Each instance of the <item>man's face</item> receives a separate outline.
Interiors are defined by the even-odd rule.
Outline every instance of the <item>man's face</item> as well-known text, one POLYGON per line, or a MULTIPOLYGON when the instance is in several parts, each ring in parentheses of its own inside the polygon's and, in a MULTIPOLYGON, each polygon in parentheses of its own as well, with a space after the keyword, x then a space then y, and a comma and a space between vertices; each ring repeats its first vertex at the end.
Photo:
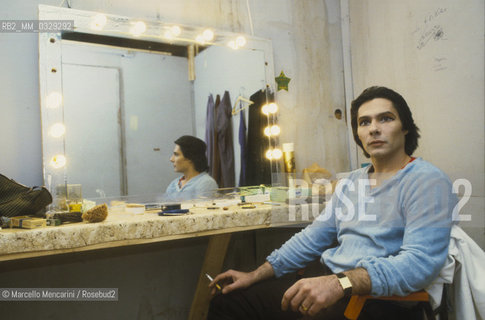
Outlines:
POLYGON ((175 147, 172 155, 169 160, 173 163, 174 169, 175 172, 179 172, 183 173, 187 171, 193 165, 192 161, 184 157, 184 156, 181 149, 180 149, 179 145, 175 145, 175 147))
POLYGON ((376 98, 361 105, 358 111, 357 122, 357 130, 358 136, 366 152, 373 158, 382 158, 391 157, 401 152, 405 154, 405 136, 408 132, 402 129, 402 124, 397 111, 394 107, 391 101, 383 98, 376 98))

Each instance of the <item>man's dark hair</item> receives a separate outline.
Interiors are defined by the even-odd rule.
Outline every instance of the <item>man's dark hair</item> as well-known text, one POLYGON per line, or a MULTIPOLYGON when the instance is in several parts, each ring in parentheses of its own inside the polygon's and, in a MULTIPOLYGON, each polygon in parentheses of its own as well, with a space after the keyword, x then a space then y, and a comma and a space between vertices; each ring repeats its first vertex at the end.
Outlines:
POLYGON ((404 98, 398 93, 386 87, 373 86, 364 90, 351 104, 351 124, 355 142, 361 147, 366 157, 371 157, 365 150, 357 134, 358 122, 357 120, 358 116, 358 111, 361 105, 376 98, 383 98, 391 101, 394 107, 397 111, 402 124, 402 130, 407 130, 408 132, 405 137, 405 153, 410 156, 411 156, 418 146, 418 140, 420 136, 419 132, 419 128, 415 125, 410 108, 404 98))
POLYGON ((200 139, 193 136, 184 135, 177 139, 174 143, 178 145, 180 148, 184 157, 192 161, 194 167, 197 172, 202 172, 207 171, 209 167, 207 158, 206 153, 206 143, 200 139))

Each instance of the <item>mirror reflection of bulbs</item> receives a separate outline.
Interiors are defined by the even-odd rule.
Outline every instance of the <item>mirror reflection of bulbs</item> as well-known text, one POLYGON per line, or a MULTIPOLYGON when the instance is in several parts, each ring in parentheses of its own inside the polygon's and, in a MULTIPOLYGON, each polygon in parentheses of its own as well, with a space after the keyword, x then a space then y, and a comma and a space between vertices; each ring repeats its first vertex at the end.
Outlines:
POLYGON ((61 168, 65 166, 66 164, 66 159, 64 155, 60 154, 54 156, 53 157, 50 162, 51 166, 52 166, 57 169, 57 168, 61 168))
POLYGON ((271 160, 273 157, 272 153, 273 153, 271 149, 269 149, 267 150, 265 155, 267 159, 271 160))
POLYGON ((264 134, 269 137, 274 136, 276 136, 280 134, 280 127, 278 125, 275 125, 271 126, 267 126, 264 130, 264 134))
POLYGON ((107 22, 107 17, 103 14, 96 14, 98 15, 94 16, 92 20, 90 25, 91 29, 96 30, 102 30, 106 24, 107 22))
POLYGON ((227 46, 235 50, 239 48, 238 47, 236 43, 236 42, 231 40, 231 41, 228 42, 227 46))
POLYGON ((239 36, 237 37, 235 42, 238 47, 242 47, 246 45, 247 41, 246 41, 245 37, 241 36, 239 36))
POLYGON ((164 32, 164 38, 170 40, 175 38, 175 36, 173 34, 170 30, 168 30, 164 32))
POLYGON ((214 33, 211 29, 207 29, 203 31, 202 36, 205 41, 210 41, 214 39, 214 33))
POLYGON ((173 26, 170 28, 170 32, 174 35, 172 36, 179 36, 181 33, 181 28, 178 26, 173 26))
POLYGON ((280 127, 277 125, 273 125, 271 128, 271 135, 276 136, 280 134, 280 127))
POLYGON ((199 35, 196 36, 195 41, 200 44, 204 44, 205 42, 205 40, 203 36, 199 34, 199 35))
POLYGON ((146 25, 144 22, 140 21, 137 21, 130 30, 130 33, 134 35, 134 36, 138 36, 145 32, 146 30, 146 25))
POLYGON ((46 100, 47 108, 54 109, 59 107, 62 103, 62 95, 58 92, 51 92, 47 97, 47 102, 46 100))
POLYGON ((268 149, 265 154, 265 156, 268 160, 272 160, 274 159, 276 160, 281 159, 281 158, 283 154, 281 150, 282 149, 276 148, 274 149, 268 149))
POLYGON ((268 106, 268 111, 269 113, 273 113, 273 114, 277 112, 278 108, 279 107, 275 104, 277 103, 270 103, 268 106))
POLYGON ((277 103, 271 103, 264 105, 262 108, 262 112, 266 115, 273 114, 277 112, 278 108, 279 107, 275 104, 277 103))
POLYGON ((281 150, 282 149, 276 148, 274 150, 273 148, 272 155, 273 159, 277 159, 275 160, 281 159, 281 158, 283 154, 281 150))
POLYGON ((64 135, 66 130, 65 125, 61 123, 57 123, 53 125, 52 126, 49 131, 50 135, 56 138, 58 138, 64 135))

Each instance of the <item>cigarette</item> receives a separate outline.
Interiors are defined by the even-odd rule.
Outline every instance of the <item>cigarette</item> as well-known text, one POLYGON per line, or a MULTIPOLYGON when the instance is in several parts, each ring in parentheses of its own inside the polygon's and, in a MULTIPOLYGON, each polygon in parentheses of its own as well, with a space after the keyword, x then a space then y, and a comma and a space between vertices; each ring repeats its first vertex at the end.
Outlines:
MULTIPOLYGON (((212 283, 213 279, 210 275, 206 273, 207 274, 205 274, 208 279, 209 279, 212 283)), ((216 283, 215 285, 218 290, 222 290, 222 289, 219 284, 216 283)))

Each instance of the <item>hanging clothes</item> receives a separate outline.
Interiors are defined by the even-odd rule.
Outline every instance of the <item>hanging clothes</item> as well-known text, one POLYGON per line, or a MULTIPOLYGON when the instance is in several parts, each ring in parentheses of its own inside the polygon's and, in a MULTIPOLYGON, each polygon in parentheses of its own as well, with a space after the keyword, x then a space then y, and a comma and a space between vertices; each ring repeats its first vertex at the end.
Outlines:
POLYGON ((268 138, 264 134, 264 129, 268 124, 267 116, 262 113, 262 107, 269 101, 273 101, 273 96, 271 93, 267 98, 266 91, 259 90, 250 97, 250 100, 255 103, 249 109, 248 124, 247 151, 246 186, 265 184, 271 184, 271 162, 265 158, 265 153, 269 146, 268 138))
POLYGON ((215 141, 214 143, 215 135, 215 131, 214 127, 215 121, 215 106, 213 96, 211 93, 208 98, 207 106, 206 111, 206 121, 205 140, 207 147, 206 154, 208 161, 209 168, 208 172, 213 178, 214 158, 214 153, 215 141))
POLYGON ((246 133, 245 110, 241 110, 239 113, 240 117, 239 126, 239 133, 238 139, 239 137, 240 153, 240 167, 239 186, 245 186, 246 184, 246 178, 247 156, 247 152, 246 133))
POLYGON ((232 117, 232 110, 229 92, 225 91, 222 99, 218 104, 216 100, 215 117, 216 120, 215 125, 216 136, 220 162, 220 171, 221 175, 219 180, 214 177, 220 188, 231 187, 235 187, 234 151, 233 140, 232 117))

